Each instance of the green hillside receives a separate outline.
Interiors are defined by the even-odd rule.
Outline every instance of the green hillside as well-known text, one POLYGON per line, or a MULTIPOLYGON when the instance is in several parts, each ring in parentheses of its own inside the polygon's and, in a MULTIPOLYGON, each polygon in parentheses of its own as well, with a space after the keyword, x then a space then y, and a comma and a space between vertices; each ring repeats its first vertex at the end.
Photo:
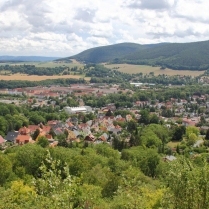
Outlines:
POLYGON ((173 69, 182 69, 193 70, 204 70, 209 68, 209 41, 203 41, 205 42, 183 43, 169 43, 161 45, 155 45, 154 47, 140 51, 135 52, 121 58, 119 62, 122 62, 134 64, 140 64, 153 65, 164 66, 173 69))
POLYGON ((62 59, 58 59, 61 61, 67 61, 71 59, 75 59, 78 61, 89 63, 99 63, 113 61, 114 59, 118 59, 126 56, 130 54, 131 53, 142 50, 152 47, 152 45, 143 45, 132 43, 120 43, 122 44, 117 44, 113 45, 98 47, 89 49, 82 52, 78 54, 77 55, 62 59))
POLYGON ((100 63, 104 62, 119 63, 123 63, 143 65, 147 65, 167 67, 172 69, 185 70, 205 70, 209 68, 209 41, 201 41, 203 42, 181 43, 163 43, 157 44, 143 45, 131 43, 124 43, 107 46, 99 47, 94 48, 86 50, 76 55, 66 58, 60 60, 67 61, 71 59, 75 59, 82 62, 89 63, 100 63))

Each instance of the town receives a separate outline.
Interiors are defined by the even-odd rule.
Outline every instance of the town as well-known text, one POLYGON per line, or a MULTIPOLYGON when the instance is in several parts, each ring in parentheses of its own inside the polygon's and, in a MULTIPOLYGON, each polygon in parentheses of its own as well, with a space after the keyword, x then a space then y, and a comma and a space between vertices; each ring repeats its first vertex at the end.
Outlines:
MULTIPOLYGON (((175 155, 177 148, 179 153, 179 147, 187 148, 180 145, 185 143, 194 146, 195 150, 201 149, 207 151, 204 141, 204 136, 209 128, 209 95, 195 91, 189 96, 177 89, 184 87, 165 87, 168 88, 166 95, 170 91, 176 91, 174 97, 170 97, 162 98, 160 93, 164 87, 159 87, 147 84, 136 86, 130 85, 128 89, 116 84, 112 85, 104 84, 72 84, 68 87, 56 86, 44 87, 42 86, 0 90, 1 97, 0 102, 26 108, 33 112, 44 111, 50 112, 46 118, 40 116, 36 119, 26 118, 27 121, 26 126, 17 126, 13 129, 6 128, 1 137, 1 149, 11 146, 22 145, 28 143, 36 143, 40 137, 47 139, 49 146, 53 147, 59 145, 64 144, 71 147, 73 142, 79 144, 79 143, 90 144, 107 143, 114 147, 117 139, 121 144, 120 150, 125 147, 129 147, 134 145, 132 131, 138 129, 142 130, 143 125, 156 124, 167 128, 168 135, 166 141, 167 154, 171 155, 175 155), (181 126, 188 127, 194 127, 198 130, 198 134, 191 139, 183 139, 183 134, 179 137, 175 138, 175 133, 181 126), (149 97, 150 94, 156 94, 155 96, 149 97), (61 120, 60 115, 64 115, 61 120)), ((159 143, 154 142, 150 146, 159 146, 159 143)), ((136 140, 140 141, 141 135, 136 140)), ((1 115, 6 114, 2 111, 1 115)))

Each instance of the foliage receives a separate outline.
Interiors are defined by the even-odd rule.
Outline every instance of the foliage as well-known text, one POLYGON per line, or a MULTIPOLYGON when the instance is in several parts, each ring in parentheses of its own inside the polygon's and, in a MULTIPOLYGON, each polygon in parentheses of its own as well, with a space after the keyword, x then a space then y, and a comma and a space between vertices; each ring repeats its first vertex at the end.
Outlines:
POLYGON ((209 208, 209 188, 208 184, 209 172, 209 168, 207 163, 204 159, 202 166, 196 166, 189 160, 184 158, 180 158, 180 159, 171 164, 167 177, 167 183, 169 187, 165 196, 164 200, 165 208, 174 209, 176 208, 181 209, 186 209, 209 208))
POLYGON ((43 136, 39 136, 41 137, 38 137, 37 144, 44 148, 48 147, 49 146, 49 142, 47 138, 43 136))
POLYGON ((0 154, 0 163, 1 161, 0 166, 0 185, 1 185, 5 184, 10 175, 11 175, 12 171, 12 163, 7 156, 5 156, 2 154, 0 154))

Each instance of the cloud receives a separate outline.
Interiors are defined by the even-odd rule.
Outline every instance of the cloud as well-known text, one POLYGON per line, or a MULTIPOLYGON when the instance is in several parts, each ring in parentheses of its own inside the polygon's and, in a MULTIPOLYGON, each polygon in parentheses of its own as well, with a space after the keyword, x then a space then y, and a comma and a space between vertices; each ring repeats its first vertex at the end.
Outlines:
POLYGON ((74 18, 74 19, 81 20, 85 22, 93 22, 93 20, 95 16, 95 10, 85 9, 79 8, 81 9, 78 9, 74 18))
POLYGON ((73 0, 69 1, 65 0, 0 0, 0 46, 1 44, 0 54, 19 55, 26 55, 69 56, 75 54, 92 47, 123 42, 133 42, 143 44, 163 42, 182 42, 206 40, 209 39, 209 15, 208 10, 209 6, 209 2, 204 0, 123 0, 104 0, 87 0, 83 1, 73 0))
POLYGON ((129 4, 128 6, 131 8, 140 9, 157 10, 161 10, 170 8, 172 6, 172 2, 171 2, 168 0, 157 0, 153 1, 147 0, 132 0, 129 4))

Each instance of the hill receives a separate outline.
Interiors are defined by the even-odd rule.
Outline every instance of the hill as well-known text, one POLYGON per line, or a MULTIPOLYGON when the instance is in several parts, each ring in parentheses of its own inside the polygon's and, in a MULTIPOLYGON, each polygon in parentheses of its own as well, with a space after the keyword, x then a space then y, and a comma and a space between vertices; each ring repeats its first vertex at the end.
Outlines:
POLYGON ((201 41, 203 42, 180 43, 164 43, 144 45, 137 44, 131 43, 124 43, 107 46, 99 47, 94 48, 86 50, 76 55, 66 58, 60 60, 65 61, 72 59, 75 59, 81 62, 90 63, 100 63, 104 62, 119 63, 123 63, 143 65, 147 65, 167 67, 172 69, 185 70, 205 70, 209 68, 209 41, 201 41))
POLYGON ((122 62, 134 64, 140 64, 151 65, 162 66, 167 67, 172 69, 187 70, 204 70, 209 68, 209 41, 202 41, 204 42, 182 43, 169 43, 161 45, 156 44, 154 47, 141 51, 134 52, 127 56, 120 59, 120 62, 122 62))
POLYGON ((107 46, 103 46, 89 49, 82 52, 74 56, 73 56, 66 58, 60 59, 57 61, 67 61, 71 59, 76 59, 77 61, 89 63, 99 63, 113 61, 114 59, 118 59, 125 56, 129 55, 131 53, 135 52, 152 47, 152 45, 143 45, 132 43, 123 43, 119 44, 111 45, 107 46))
POLYGON ((43 62, 52 61, 58 59, 58 57, 51 57, 35 56, 0 56, 0 62, 43 62))

